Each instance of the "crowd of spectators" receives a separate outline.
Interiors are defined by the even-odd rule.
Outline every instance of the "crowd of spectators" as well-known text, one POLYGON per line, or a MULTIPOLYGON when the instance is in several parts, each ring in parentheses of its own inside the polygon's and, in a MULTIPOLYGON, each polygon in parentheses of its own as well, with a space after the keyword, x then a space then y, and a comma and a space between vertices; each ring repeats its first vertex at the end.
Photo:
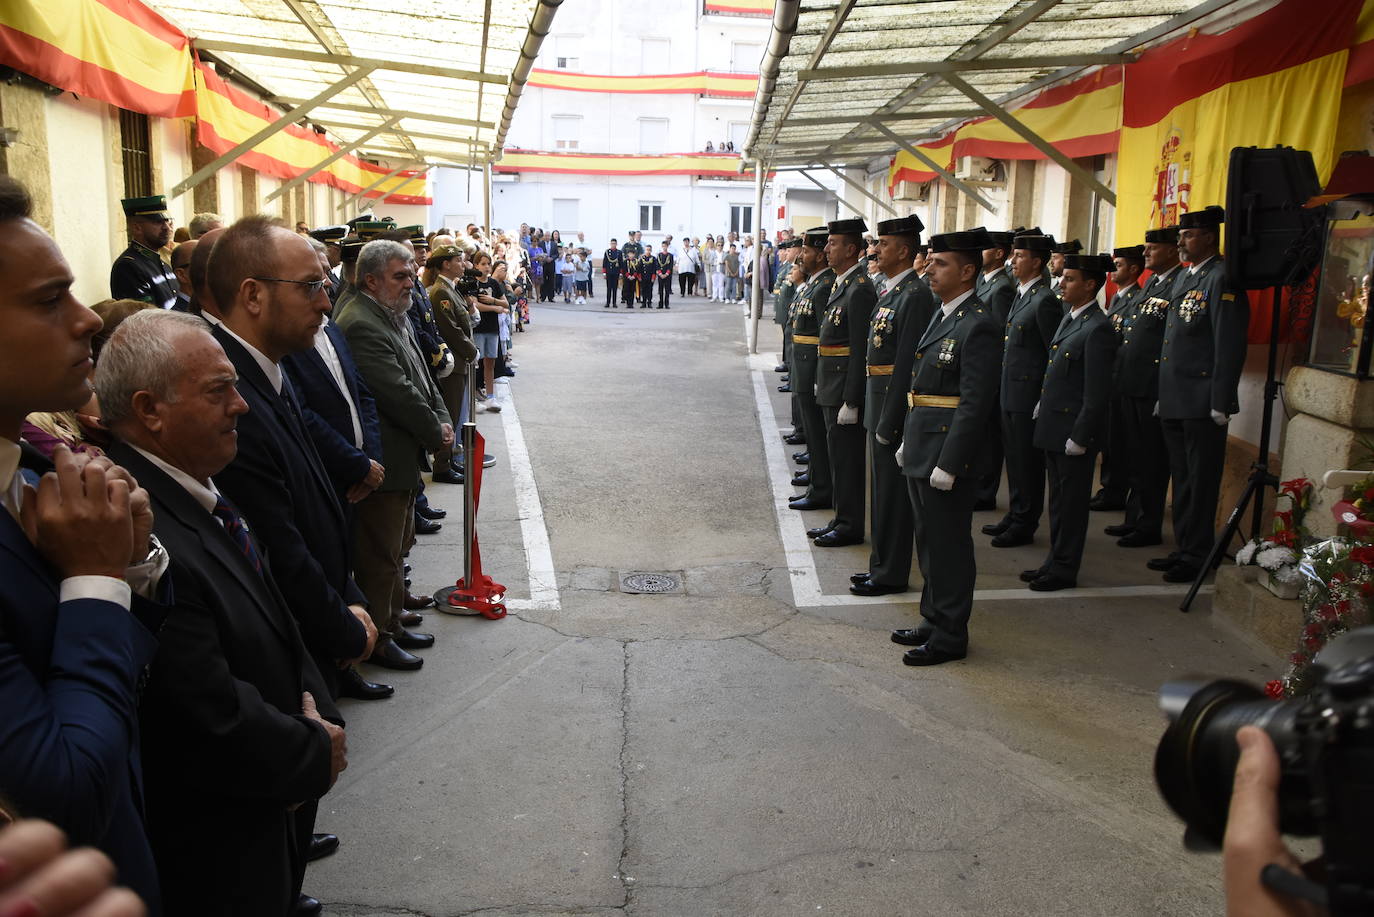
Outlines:
MULTIPOLYGON (((459 233, 361 218, 346 226, 313 228, 255 215, 227 225, 213 214, 200 214, 177 243, 159 198, 125 203, 132 246, 155 255, 165 247, 172 271, 116 263, 110 298, 89 308, 74 298, 72 273, 54 240, 31 218, 32 200, 19 182, 0 176, 0 308, 8 331, 0 343, 0 623, 0 820, 41 819, 56 825, 71 843, 98 848, 152 914, 294 915, 320 912, 320 902, 302 891, 307 862, 335 851, 339 838, 315 831, 316 808, 348 763, 348 736, 338 699, 381 700, 397 693, 378 673, 420 669, 434 636, 419 631, 425 609, 469 614, 411 593, 407 553, 421 533, 437 531, 446 512, 428 505, 424 488, 463 482, 468 459, 494 465, 494 456, 465 456, 453 431, 467 419, 470 385, 479 410, 501 410, 500 375, 514 375, 511 337, 529 322, 530 267, 517 240, 470 225, 459 233)), ((13 836, 60 852, 62 837, 32 827, 13 836)), ((139 913, 125 894, 86 914, 139 913)), ((86 872, 109 884, 109 864, 76 858, 86 872)))

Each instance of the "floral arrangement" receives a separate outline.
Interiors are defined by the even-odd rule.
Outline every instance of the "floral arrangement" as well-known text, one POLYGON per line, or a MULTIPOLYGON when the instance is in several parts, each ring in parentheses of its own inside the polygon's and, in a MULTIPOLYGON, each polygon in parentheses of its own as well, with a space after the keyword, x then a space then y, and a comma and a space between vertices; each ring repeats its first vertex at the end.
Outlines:
POLYGON ((1312 485, 1308 479, 1300 477, 1281 483, 1278 497, 1289 499, 1288 509, 1276 511, 1271 533, 1246 544, 1236 555, 1237 565, 1256 565, 1267 571, 1272 581, 1295 589, 1301 582, 1299 567, 1299 554, 1310 539, 1310 535, 1303 525, 1303 520, 1310 506, 1312 485))

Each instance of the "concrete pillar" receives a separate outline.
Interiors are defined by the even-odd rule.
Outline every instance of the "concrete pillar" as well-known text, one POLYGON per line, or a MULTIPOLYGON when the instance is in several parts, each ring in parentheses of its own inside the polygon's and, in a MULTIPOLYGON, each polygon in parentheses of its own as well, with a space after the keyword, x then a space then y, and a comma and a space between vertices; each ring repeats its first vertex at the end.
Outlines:
MULTIPOLYGON (((1360 441, 1374 435, 1374 380, 1364 380, 1298 365, 1288 372, 1283 405, 1293 414, 1288 421, 1282 452, 1282 471, 1285 478, 1307 477, 1318 485, 1325 471, 1359 467, 1370 459, 1360 441)), ((1337 529, 1329 508, 1343 497, 1343 491, 1318 488, 1313 492, 1312 507, 1306 519, 1307 526, 1316 535, 1333 535, 1337 529)))
POLYGON ((24 184, 33 196, 34 220, 51 231, 53 224, 51 200, 52 181, 47 137, 46 96, 40 89, 18 83, 0 83, 0 125, 18 131, 18 136, 9 147, 0 147, 0 170, 24 184))

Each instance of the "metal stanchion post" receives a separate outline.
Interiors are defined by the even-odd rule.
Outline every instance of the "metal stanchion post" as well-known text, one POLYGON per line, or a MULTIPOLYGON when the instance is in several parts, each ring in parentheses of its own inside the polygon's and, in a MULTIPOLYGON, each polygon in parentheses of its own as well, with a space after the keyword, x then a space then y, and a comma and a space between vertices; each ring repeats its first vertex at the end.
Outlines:
POLYGON ((464 459, 463 561, 463 581, 471 585, 473 576, 472 542, 475 523, 475 499, 474 468, 481 469, 484 456, 478 455, 474 458, 475 439, 476 389, 472 365, 466 369, 469 375, 466 387, 468 406, 468 421, 463 424, 461 433, 464 459))

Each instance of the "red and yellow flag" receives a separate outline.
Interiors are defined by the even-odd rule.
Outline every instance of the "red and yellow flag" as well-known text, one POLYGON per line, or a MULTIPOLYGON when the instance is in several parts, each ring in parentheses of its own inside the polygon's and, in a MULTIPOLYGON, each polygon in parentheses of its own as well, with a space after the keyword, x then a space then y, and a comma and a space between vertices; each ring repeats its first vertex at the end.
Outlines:
POLYGON ((753 98, 759 81, 757 75, 702 71, 691 73, 648 75, 607 75, 575 73, 561 70, 533 69, 527 84, 531 86, 551 89, 590 92, 665 94, 694 94, 712 97, 753 98))
POLYGON ((684 153, 657 155, 632 155, 560 153, 507 149, 500 160, 493 165, 493 171, 501 173, 540 172, 593 175, 677 175, 681 174, 752 178, 752 171, 738 172, 739 155, 734 153, 684 153))
POLYGON ((704 9, 706 13, 725 13, 756 16, 772 16, 774 8, 774 0, 705 0, 704 9))

